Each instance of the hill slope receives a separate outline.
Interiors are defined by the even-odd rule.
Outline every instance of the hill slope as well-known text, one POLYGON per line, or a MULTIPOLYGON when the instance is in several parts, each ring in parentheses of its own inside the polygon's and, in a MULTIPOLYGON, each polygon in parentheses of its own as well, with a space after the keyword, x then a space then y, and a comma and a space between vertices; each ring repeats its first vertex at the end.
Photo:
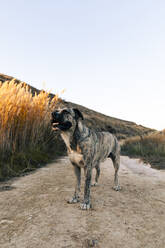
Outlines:
MULTIPOLYGON (((112 132, 116 131, 116 136, 120 139, 124 139, 128 137, 132 137, 132 136, 148 134, 149 133, 155 131, 155 130, 145 127, 141 125, 137 125, 136 123, 129 121, 123 120, 116 118, 104 115, 80 105, 74 103, 61 100, 59 104, 64 107, 72 107, 77 108, 83 113, 86 125, 87 125, 92 128, 100 131, 101 130, 106 130, 112 132)), ((2 74, 0 74, 0 81, 3 82, 14 79, 13 78, 13 77, 2 74)), ((37 93, 37 94, 41 91, 29 85, 33 94, 37 93)), ((50 94, 50 98, 51 97, 55 96, 52 94, 50 94)), ((20 83, 20 80, 16 80, 16 82, 20 83)))

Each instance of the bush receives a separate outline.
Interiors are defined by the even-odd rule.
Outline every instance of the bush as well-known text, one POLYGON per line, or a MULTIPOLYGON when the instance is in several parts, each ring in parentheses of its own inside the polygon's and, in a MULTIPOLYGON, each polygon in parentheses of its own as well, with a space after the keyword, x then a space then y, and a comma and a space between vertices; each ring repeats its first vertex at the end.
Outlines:
POLYGON ((126 139, 122 147, 122 154, 135 157, 139 157, 143 158, 144 161, 151 163, 154 167, 161 168, 161 169, 164 168, 165 170, 165 131, 163 131, 158 133, 158 132, 151 135, 138 137, 139 136, 131 138, 127 139, 126 139))
POLYGON ((54 149, 53 157, 57 147, 56 137, 51 129, 50 120, 50 115, 58 101, 58 96, 56 96, 52 99, 49 98, 49 93, 42 91, 38 94, 32 95, 31 91, 25 83, 16 84, 15 79, 4 83, 0 83, 0 179, 19 173, 24 170, 30 168, 39 164, 47 162, 50 158, 49 153, 54 149))

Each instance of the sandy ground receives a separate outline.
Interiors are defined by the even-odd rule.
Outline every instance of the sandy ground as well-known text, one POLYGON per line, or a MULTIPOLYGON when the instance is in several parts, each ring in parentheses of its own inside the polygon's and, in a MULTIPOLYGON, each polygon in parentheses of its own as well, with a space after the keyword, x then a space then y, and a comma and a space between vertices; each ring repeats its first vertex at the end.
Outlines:
MULTIPOLYGON (((119 192, 115 192, 112 188, 114 170, 110 159, 103 163, 100 179, 100 185, 96 187, 92 187, 92 202, 93 206, 92 210, 86 211, 80 210, 79 203, 72 205, 67 204, 67 200, 71 197, 74 190, 74 179, 72 168, 69 162, 68 158, 63 158, 38 170, 32 174, 0 184, 0 248, 7 248, 74 248, 89 247, 112 248, 165 248, 165 172, 152 169, 141 164, 136 160, 121 156, 120 183, 123 189, 119 192)), ((83 184, 82 186, 81 200, 83 196, 83 184)))

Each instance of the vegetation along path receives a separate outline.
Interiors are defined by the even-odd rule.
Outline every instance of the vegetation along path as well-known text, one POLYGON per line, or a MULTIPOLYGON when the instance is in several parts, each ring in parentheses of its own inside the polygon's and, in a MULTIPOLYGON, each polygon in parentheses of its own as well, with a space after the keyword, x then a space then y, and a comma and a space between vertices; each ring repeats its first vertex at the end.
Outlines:
MULTIPOLYGON (((26 176, 14 179, 0 184, 0 247, 3 248, 73 248, 89 247, 112 248, 165 248, 165 171, 157 171, 141 164, 136 160, 125 157, 121 157, 120 183, 122 187, 121 192, 116 192, 112 189, 114 169, 110 160, 106 160, 102 165, 102 169, 100 179, 100 185, 96 187, 92 187, 92 210, 86 211, 80 210, 79 204, 71 205, 67 204, 67 199, 71 197, 74 190, 74 178, 72 169, 68 159, 65 157, 57 161, 26 176)), ((83 189, 81 195, 81 200, 83 196, 83 189)))

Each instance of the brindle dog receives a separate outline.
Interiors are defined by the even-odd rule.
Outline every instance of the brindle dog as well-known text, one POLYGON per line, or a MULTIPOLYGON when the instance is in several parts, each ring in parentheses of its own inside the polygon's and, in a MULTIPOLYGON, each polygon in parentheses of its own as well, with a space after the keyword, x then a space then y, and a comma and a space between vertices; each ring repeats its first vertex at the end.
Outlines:
POLYGON ((115 136, 108 132, 96 132, 90 129, 83 124, 83 115, 78 109, 66 108, 65 109, 59 110, 52 113, 52 119, 51 121, 53 130, 55 131, 60 130, 61 137, 62 137, 66 145, 68 155, 73 166, 76 177, 76 182, 75 191, 73 196, 69 203, 75 203, 79 202, 79 197, 81 177, 81 168, 84 168, 85 175, 85 179, 84 200, 82 205, 81 203, 81 209, 89 209, 91 206, 90 197, 90 193, 92 172, 92 168, 96 168, 95 186, 98 182, 98 180, 100 173, 100 163, 104 161, 105 159, 110 157, 112 159, 115 170, 114 183, 114 187, 113 187, 116 191, 120 190, 118 179, 118 173, 120 162, 120 147, 118 142, 115 136))

